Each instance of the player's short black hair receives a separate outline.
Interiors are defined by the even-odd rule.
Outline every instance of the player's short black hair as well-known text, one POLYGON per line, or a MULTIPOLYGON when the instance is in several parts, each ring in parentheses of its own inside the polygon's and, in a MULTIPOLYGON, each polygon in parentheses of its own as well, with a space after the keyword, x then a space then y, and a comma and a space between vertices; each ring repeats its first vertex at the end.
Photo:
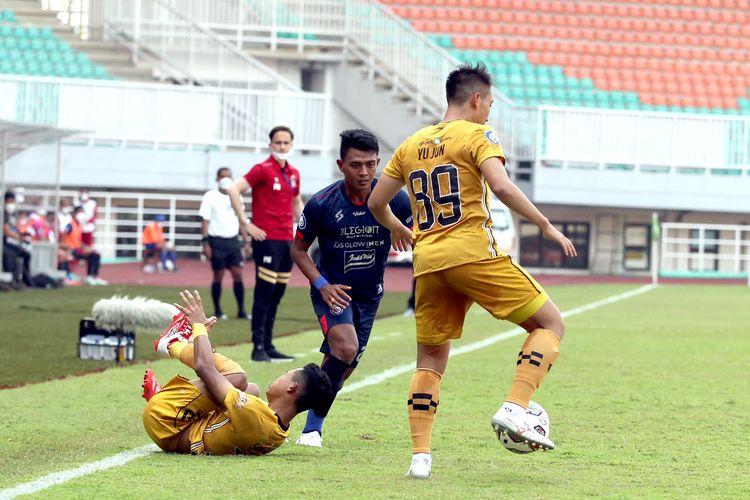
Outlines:
POLYGON ((377 155, 379 152, 379 144, 375 135, 368 131, 363 129, 349 129, 340 133, 341 142, 340 149, 340 159, 344 159, 349 150, 353 148, 365 152, 373 152, 377 155))
POLYGON ((224 166, 217 169, 216 176, 218 178, 222 171, 229 171, 231 174, 231 169, 228 167, 224 166))
POLYGON ((473 65, 470 63, 466 63, 453 70, 448 76, 446 83, 446 95, 448 103, 462 104, 466 102, 473 93, 485 91, 483 87, 492 87, 492 78, 483 62, 478 62, 473 65))
POLYGON ((311 409, 316 409, 332 401, 335 395, 329 378, 322 368, 314 363, 309 363, 295 374, 295 379, 300 385, 300 390, 296 400, 296 408, 298 413, 311 409))
POLYGON ((292 131, 289 127, 281 125, 272 128, 269 133, 269 141, 273 143, 273 138, 276 133, 282 131, 287 132, 289 133, 292 140, 293 142, 294 138, 294 135, 292 131))
POLYGON ((16 198, 16 196, 14 192, 10 190, 9 190, 5 192, 4 197, 4 201, 13 200, 17 199, 16 198))

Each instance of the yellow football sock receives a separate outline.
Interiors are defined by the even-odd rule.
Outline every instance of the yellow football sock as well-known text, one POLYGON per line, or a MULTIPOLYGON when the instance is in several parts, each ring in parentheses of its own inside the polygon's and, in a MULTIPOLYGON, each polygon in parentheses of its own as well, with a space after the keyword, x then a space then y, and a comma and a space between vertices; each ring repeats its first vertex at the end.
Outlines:
POLYGON ((409 419, 412 436, 413 453, 430 453, 431 438, 435 415, 439 401, 441 374, 433 370, 424 368, 416 368, 412 378, 409 392, 408 409, 409 419))
POLYGON ((518 355, 516 373, 508 396, 505 401, 517 404, 527 409, 532 396, 541 384, 546 375, 559 355, 560 338, 550 330, 539 328, 534 330, 529 334, 518 355))
MULTIPOLYGON (((194 344, 185 342, 173 342, 169 347, 170 357, 178 359, 184 364, 194 369, 194 344)), ((222 375, 226 375, 238 373, 246 373, 239 364, 223 355, 213 352, 213 359, 217 369, 222 375)))

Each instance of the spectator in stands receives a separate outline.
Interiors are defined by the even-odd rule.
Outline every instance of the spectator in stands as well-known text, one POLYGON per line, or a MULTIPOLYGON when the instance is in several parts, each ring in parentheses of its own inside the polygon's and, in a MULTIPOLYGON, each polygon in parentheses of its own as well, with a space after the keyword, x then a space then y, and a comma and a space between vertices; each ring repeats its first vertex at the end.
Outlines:
POLYGON ((29 246, 34 238, 35 232, 34 228, 33 228, 31 215, 28 211, 22 210, 24 211, 18 211, 18 216, 15 228, 20 234, 23 242, 25 246, 29 246))
POLYGON ((254 344, 251 361, 293 361, 293 357, 280 353, 272 343, 274 321, 279 303, 284 294, 292 269, 291 249, 294 220, 299 218, 304 207, 300 194, 300 173, 287 161, 291 154, 294 136, 292 130, 285 126, 276 126, 269 133, 271 154, 266 160, 254 166, 228 190, 235 213, 241 225, 241 233, 247 245, 247 232, 251 234, 256 281, 252 312, 252 338, 254 344), (247 189, 252 189, 252 222, 247 223, 241 196, 247 189))
POLYGON ((61 240, 62 238, 62 234, 72 221, 72 215, 73 207, 70 199, 66 198, 62 198, 60 201, 60 205, 59 210, 57 215, 58 233, 61 240))
POLYGON ((96 220, 98 213, 98 203, 90 196, 88 188, 82 188, 79 193, 77 205, 82 207, 85 215, 85 221, 82 226, 82 240, 84 244, 89 247, 93 247, 95 226, 96 220))
POLYGON ((227 268, 232 276, 234 294, 237 302, 238 318, 247 319, 244 297, 245 290, 242 275, 242 267, 244 262, 242 244, 239 239, 239 222, 232 208, 232 204, 227 189, 233 185, 231 169, 222 166, 217 172, 217 187, 205 193, 199 209, 199 214, 202 220, 202 232, 203 252, 210 261, 213 272, 211 291, 214 306, 215 316, 220 319, 227 319, 227 315, 223 313, 220 303, 223 277, 227 268))
POLYGON ((48 212, 41 208, 39 211, 30 214, 30 224, 33 231, 33 240, 35 241, 54 242, 54 212, 48 212), (51 216, 51 222, 50 219, 50 214, 51 216))
POLYGON ((30 266, 31 254, 30 249, 25 242, 26 236, 19 231, 18 226, 18 216, 16 208, 16 195, 11 191, 7 191, 4 196, 3 253, 2 271, 12 273, 14 288, 21 288, 21 283, 26 286, 32 286, 30 274, 30 266))
POLYGON ((166 221, 166 216, 162 214, 157 214, 152 222, 151 222, 144 228, 142 236, 142 242, 144 246, 144 264, 143 271, 147 273, 152 273, 157 270, 156 263, 156 258, 159 257, 160 261, 160 270, 173 271, 176 269, 175 264, 176 253, 165 240, 164 231, 163 227, 161 223, 166 221))
MULTIPOLYGON (((82 228, 88 220, 86 215, 82 207, 76 206, 73 210, 71 222, 62 233, 62 243, 71 253, 73 259, 82 259, 87 261, 87 275, 83 281, 89 285, 108 285, 106 281, 98 277, 101 255, 91 247, 83 243, 82 238, 83 231, 82 228)), ((69 263, 65 262, 63 265, 65 270, 69 272, 69 263)))

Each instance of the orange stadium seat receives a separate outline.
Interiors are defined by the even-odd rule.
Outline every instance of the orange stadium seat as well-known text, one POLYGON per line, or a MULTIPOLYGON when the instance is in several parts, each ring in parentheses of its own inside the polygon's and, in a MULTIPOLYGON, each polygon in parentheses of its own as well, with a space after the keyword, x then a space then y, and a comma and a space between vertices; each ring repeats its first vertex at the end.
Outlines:
MULTIPOLYGON (((620 102, 637 97, 641 103, 653 106, 737 109, 737 98, 747 98, 750 85, 750 0, 600 0, 573 1, 561 0, 386 0, 396 14, 410 20, 415 28, 427 33, 445 33, 453 36, 442 39, 452 43, 460 58, 460 50, 471 50, 474 58, 483 58, 482 51, 520 54, 519 63, 502 63, 502 75, 524 75, 516 84, 526 88, 549 87, 550 93, 527 92, 522 89, 522 95, 545 95, 557 100, 568 98, 578 101, 589 94, 567 89, 579 89, 579 79, 592 79, 595 91, 602 93, 597 102, 620 102), (563 69, 558 79, 549 80, 551 68, 563 69), (614 91, 608 99, 607 91, 614 91)), ((488 54, 491 61, 516 61, 516 57, 495 59, 488 54)))

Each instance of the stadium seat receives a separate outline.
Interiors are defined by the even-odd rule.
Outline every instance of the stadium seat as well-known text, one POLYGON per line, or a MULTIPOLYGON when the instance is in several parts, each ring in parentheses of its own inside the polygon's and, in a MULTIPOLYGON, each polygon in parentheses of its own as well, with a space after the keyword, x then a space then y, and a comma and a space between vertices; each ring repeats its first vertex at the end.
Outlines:
MULTIPOLYGON (((81 78, 111 79, 104 68, 96 64, 91 63, 85 53, 74 51, 67 42, 57 39, 49 27, 26 26, 6 24, 0 24, 0 73, 39 76, 59 76, 81 78)), ((16 22, 15 14, 8 10, 1 10, 0 15, 0 23, 12 23, 16 22)))
POLYGON ((688 4, 674 0, 652 0, 592 2, 573 2, 566 0, 419 0, 387 0, 397 13, 414 22, 416 28, 438 36, 432 40, 463 61, 481 60, 494 65, 493 75, 499 87, 508 94, 519 95, 524 102, 537 101, 541 104, 560 101, 580 105, 612 106, 618 108, 698 112, 750 113, 747 104, 750 73, 750 2, 746 0, 702 0, 688 4), (496 71, 497 65, 514 65, 511 72, 496 71), (597 90, 590 96, 579 89, 597 90), (524 91, 509 88, 516 85, 524 85, 524 91), (708 74, 715 82, 709 85, 708 74))

